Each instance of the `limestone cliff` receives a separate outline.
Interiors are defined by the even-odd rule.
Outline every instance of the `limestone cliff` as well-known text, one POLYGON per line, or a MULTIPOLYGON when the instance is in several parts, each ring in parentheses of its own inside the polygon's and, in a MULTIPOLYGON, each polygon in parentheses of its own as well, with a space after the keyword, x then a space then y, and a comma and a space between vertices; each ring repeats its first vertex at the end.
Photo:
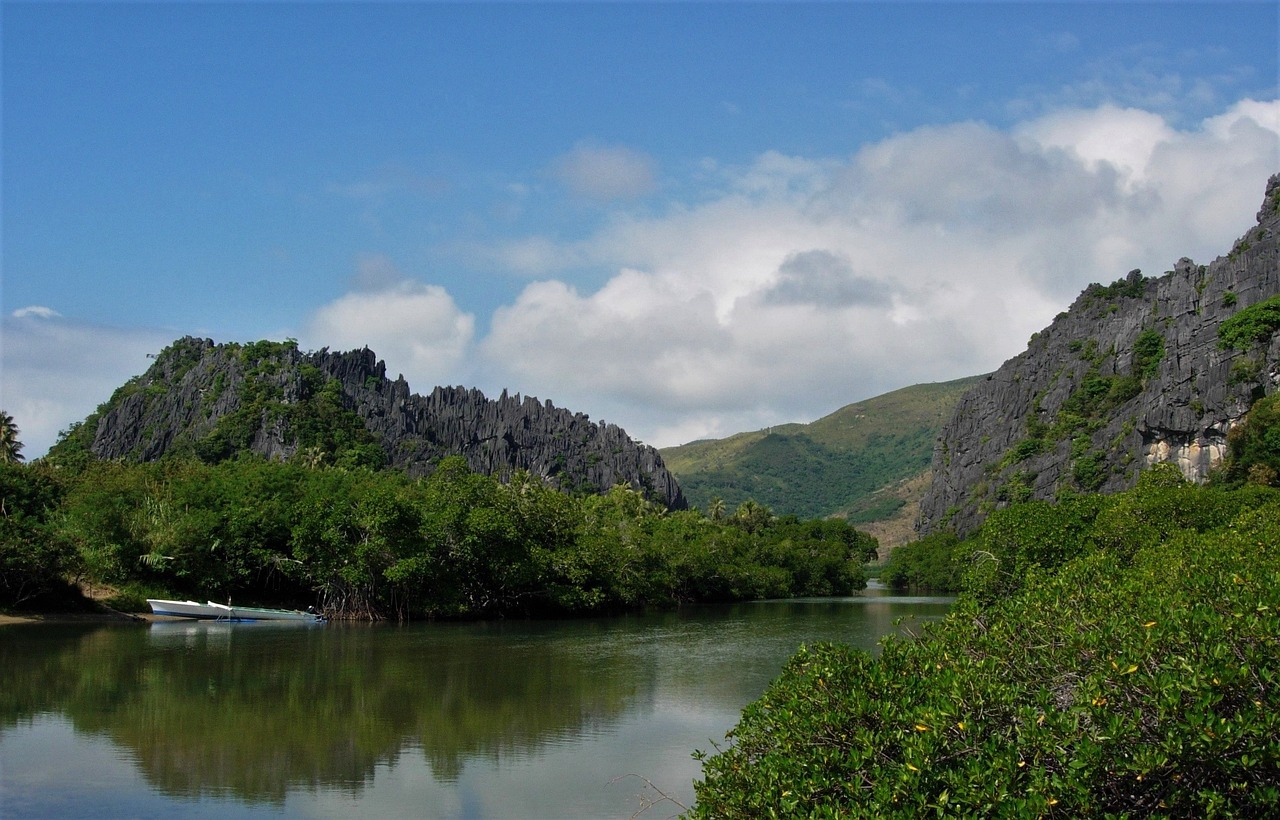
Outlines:
POLYGON ((165 348, 145 374, 118 390, 76 433, 96 457, 148 461, 182 450, 212 461, 248 450, 270 458, 377 464, 403 469, 414 475, 427 475, 444 456, 462 455, 473 471, 502 476, 524 469, 563 489, 603 492, 621 482, 674 509, 686 506, 680 488, 655 448, 634 442, 622 429, 529 397, 503 395, 492 401, 476 389, 437 387, 427 396, 412 394, 404 378, 388 379, 384 363, 370 350, 301 353, 295 343, 214 344, 211 340, 186 337, 165 348))
POLYGON ((1242 419, 1253 402, 1280 386, 1280 333, 1271 332, 1240 349, 1220 346, 1218 329, 1226 319, 1280 294, 1280 175, 1270 178, 1256 225, 1235 243, 1229 254, 1203 266, 1185 258, 1159 278, 1146 278, 1137 270, 1109 286, 1091 285, 1047 328, 1033 336, 1027 349, 969 391, 960 401, 936 442, 932 464, 933 481, 923 500, 917 530, 921 535, 944 528, 969 533, 993 510, 1019 500, 1054 498, 1069 492, 1115 492, 1131 487, 1142 469, 1158 462, 1174 462, 1191 480, 1202 481, 1224 455, 1227 432, 1242 419))

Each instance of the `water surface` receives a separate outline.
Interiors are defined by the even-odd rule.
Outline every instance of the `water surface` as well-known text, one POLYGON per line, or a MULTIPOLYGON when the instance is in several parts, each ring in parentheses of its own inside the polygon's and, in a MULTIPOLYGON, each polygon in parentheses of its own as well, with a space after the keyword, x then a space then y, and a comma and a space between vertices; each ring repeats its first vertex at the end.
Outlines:
MULTIPOLYGON (((0 628, 0 817, 352 817, 627 817, 662 797, 647 781, 687 806, 700 768, 690 753, 713 748, 801 644, 835 640, 872 650, 880 637, 944 615, 951 599, 894 596, 875 588, 857 597, 686 608, 678 612, 604 619, 411 625, 154 623, 148 626, 23 625, 0 628)), ((663 802, 641 816, 668 817, 680 808, 663 802)))

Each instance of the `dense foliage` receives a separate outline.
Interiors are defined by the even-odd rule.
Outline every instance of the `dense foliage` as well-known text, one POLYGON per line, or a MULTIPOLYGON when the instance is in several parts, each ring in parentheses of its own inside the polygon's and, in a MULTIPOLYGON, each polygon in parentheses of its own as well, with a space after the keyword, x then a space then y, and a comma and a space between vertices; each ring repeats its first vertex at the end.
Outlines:
POLYGON ((1241 310, 1222 322, 1219 328, 1219 348, 1224 349, 1235 349, 1246 351, 1258 344, 1268 341, 1280 328, 1280 296, 1275 296, 1250 306, 1241 310))
POLYGON ((62 494, 61 487, 49 471, 9 462, 0 462, 0 605, 20 605, 46 594, 60 586, 75 564, 73 548, 58 528, 49 523, 50 515, 57 507, 62 494))
POLYGON ((863 586, 862 564, 875 554, 876 541, 840 520, 808 522, 774 515, 753 501, 714 521, 695 511, 671 512, 623 486, 605 495, 572 496, 547 487, 529 474, 516 474, 507 484, 469 471, 461 458, 446 459, 428 479, 417 480, 399 472, 337 467, 320 468, 241 457, 212 464, 193 458, 138 464, 90 461, 77 471, 45 464, 3 467, 0 477, 4 511, 0 544, 0 606, 15 606, 65 576, 120 590, 117 605, 139 607, 145 597, 191 596, 259 603, 315 604, 335 617, 383 618, 468 617, 523 613, 584 613, 687 602, 848 593, 863 586))
POLYGON ((1229 486, 1236 486, 1246 483, 1280 486, 1280 394, 1273 394, 1254 403, 1244 422, 1232 428, 1228 434, 1228 457, 1219 473, 1214 476, 1214 482, 1229 486))
POLYGON ((1187 529, 1198 531, 1218 526, 1251 499, 1249 488, 1280 487, 1280 393, 1256 401, 1243 421, 1228 432, 1228 455, 1210 477, 1207 488, 1190 487, 1172 464, 1159 465, 1141 475, 1138 486, 1145 492, 1108 497, 1093 495, 1067 496, 1057 504, 1040 501, 1015 504, 992 513, 979 531, 963 542, 943 532, 897 548, 891 554, 880 576, 889 586, 937 591, 968 591, 986 601, 1016 593, 1030 570, 1054 570, 1067 560, 1099 548, 1127 554, 1187 529))
POLYGON ((832 644, 801 650, 767 692, 745 710, 728 749, 706 757, 692 817, 1143 816, 1260 817, 1280 814, 1280 490, 1275 487, 1280 460, 1280 398, 1256 402, 1245 422, 1232 430, 1227 461, 1208 486, 1191 485, 1172 464, 1152 468, 1127 493, 1018 503, 995 512, 965 541, 941 532, 895 550, 880 577, 893 586, 964 590, 955 611, 914 641, 886 639, 879 657, 832 644))
POLYGON ((1260 817, 1280 814, 1280 493, 1257 485, 1234 490, 1194 487, 1168 471, 1157 471, 1129 493, 1062 504, 1024 503, 991 518, 979 538, 960 544, 933 543, 936 552, 968 553, 966 583, 970 590, 948 619, 912 641, 888 639, 879 658, 841 646, 821 646, 801 651, 764 695, 745 710, 729 748, 705 759, 693 817, 1135 816, 1260 817))
POLYGON ((875 491, 929 467, 936 430, 921 428, 898 433, 870 436, 858 450, 841 450, 819 443, 807 434, 772 433, 763 437, 741 453, 731 464, 698 472, 679 474, 685 495, 696 503, 718 496, 731 506, 752 499, 802 517, 819 517, 837 510, 857 509, 862 520, 875 520, 892 514, 901 504, 885 509, 871 505, 875 491))
POLYGON ((894 548, 878 579, 887 586, 899 589, 914 588, 939 591, 954 591, 960 588, 963 564, 955 558, 960 541, 953 533, 944 531, 928 535, 916 541, 894 548))

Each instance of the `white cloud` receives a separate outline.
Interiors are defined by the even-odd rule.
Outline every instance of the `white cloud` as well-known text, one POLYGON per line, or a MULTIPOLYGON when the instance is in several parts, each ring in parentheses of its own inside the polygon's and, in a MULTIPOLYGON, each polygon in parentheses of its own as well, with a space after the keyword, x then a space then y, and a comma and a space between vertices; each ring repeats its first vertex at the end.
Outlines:
POLYGON ((424 284, 401 278, 389 261, 380 256, 362 259, 356 281, 365 286, 379 284, 378 288, 351 292, 318 309, 311 317, 301 338, 306 348, 344 350, 369 347, 385 361, 390 375, 403 374, 416 392, 428 392, 438 384, 456 383, 465 369, 465 358, 474 336, 474 317, 460 310, 452 298, 442 287, 424 284))
POLYGON ((551 167, 551 175, 576 195, 584 198, 604 201, 635 198, 649 193, 656 187, 655 162, 647 155, 621 145, 606 146, 583 141, 556 160, 551 167))
POLYGON ((976 123, 921 128, 863 148, 843 162, 765 154, 751 167, 738 170, 720 197, 649 219, 616 218, 593 236, 562 247, 544 236, 525 239, 542 260, 569 258, 619 271, 606 285, 587 293, 559 280, 531 283, 514 303, 497 311, 480 349, 494 377, 569 406, 621 420, 659 445, 704 435, 722 435, 774 423, 814 419, 847 403, 913 383, 988 372, 1016 353, 1091 281, 1110 282, 1138 266, 1158 275, 1183 254, 1207 262, 1251 226, 1268 175, 1280 169, 1279 102, 1246 101, 1185 131, 1150 112, 1112 106, 1057 112, 1007 132, 976 123))
POLYGON ((1042 147, 1062 150, 1080 161, 1088 172, 1096 173, 1106 164, 1120 172, 1128 190, 1145 180, 1146 166, 1156 146, 1172 140, 1174 132, 1159 115, 1150 112, 1107 105, 1093 110, 1070 110, 1053 113, 1023 127, 1020 133, 1042 147))
POLYGON ((1205 130, 1221 140, 1229 138, 1232 127, 1242 123, 1261 128, 1280 135, 1280 101, 1268 101, 1242 100, 1234 105, 1222 115, 1206 119, 1205 130))
POLYGON ((12 317, 16 319, 33 318, 53 319, 61 317, 58 312, 50 308, 42 306, 31 306, 18 309, 12 313, 12 317))
POLYGON ((145 355, 157 353, 174 340, 174 334, 152 329, 127 329, 98 326, 62 318, 56 311, 39 305, 16 309, 0 324, 0 390, 5 410, 15 418, 24 447, 22 455, 28 460, 42 456, 54 444, 59 434, 72 423, 83 420, 128 379, 145 371, 150 364, 145 355))

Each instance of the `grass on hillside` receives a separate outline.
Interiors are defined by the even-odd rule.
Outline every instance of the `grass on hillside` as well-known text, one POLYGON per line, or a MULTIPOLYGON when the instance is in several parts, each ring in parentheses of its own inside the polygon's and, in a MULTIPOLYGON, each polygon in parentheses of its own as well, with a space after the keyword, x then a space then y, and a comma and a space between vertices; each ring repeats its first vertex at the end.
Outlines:
POLYGON ((844 516, 857 525, 890 520, 917 499, 886 491, 928 469, 936 437, 962 394, 982 376, 949 382, 918 385, 850 405, 809 424, 787 424, 717 440, 700 441, 662 451, 665 464, 676 476, 691 505, 705 508, 713 498, 721 498, 730 509, 749 499, 770 507, 776 513, 809 517, 844 516))

